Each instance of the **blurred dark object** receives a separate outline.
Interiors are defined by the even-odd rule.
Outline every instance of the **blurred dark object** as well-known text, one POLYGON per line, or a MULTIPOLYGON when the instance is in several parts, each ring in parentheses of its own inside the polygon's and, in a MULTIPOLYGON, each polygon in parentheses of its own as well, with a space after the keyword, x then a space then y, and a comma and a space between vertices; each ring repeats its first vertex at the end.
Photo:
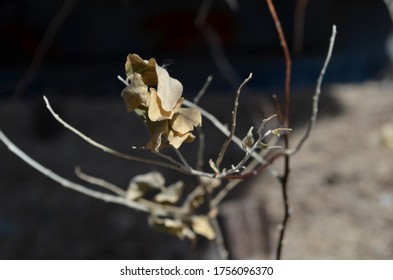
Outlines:
MULTIPOLYGON (((193 24, 201 1, 162 1, 158 0, 140 1, 125 0, 107 1, 89 1, 77 1, 72 12, 57 33, 34 80, 26 90, 27 95, 52 89, 61 94, 89 95, 93 96, 117 94, 122 87, 115 77, 124 72, 123 65, 126 55, 132 51, 146 57, 156 57, 160 64, 169 59, 175 61, 170 67, 171 74, 181 80, 187 91, 197 91, 210 73, 214 78, 211 88, 224 90, 232 88, 222 76, 210 55, 207 43, 193 24)), ((314 86, 326 52, 332 24, 337 24, 338 34, 334 55, 324 82, 355 82, 376 77, 388 63, 385 48, 385 42, 391 28, 391 22, 388 11, 383 1, 367 0, 346 1, 334 0, 309 1, 304 11, 301 55, 294 56, 293 85, 300 87, 314 86)), ((281 87, 284 77, 283 59, 272 20, 263 1, 254 0, 242 2, 236 11, 232 11, 224 1, 213 1, 206 21, 217 33, 227 57, 242 78, 253 72, 255 77, 250 86, 261 89, 281 87)), ((65 1, 31 0, 1 1, 0 6, 0 28, 2 35, 0 54, 1 65, 0 70, 1 95, 8 96, 13 89, 10 85, 19 80, 25 71, 50 22, 65 1)), ((296 6, 296 1, 283 1, 276 4, 288 41, 293 43, 296 6)))

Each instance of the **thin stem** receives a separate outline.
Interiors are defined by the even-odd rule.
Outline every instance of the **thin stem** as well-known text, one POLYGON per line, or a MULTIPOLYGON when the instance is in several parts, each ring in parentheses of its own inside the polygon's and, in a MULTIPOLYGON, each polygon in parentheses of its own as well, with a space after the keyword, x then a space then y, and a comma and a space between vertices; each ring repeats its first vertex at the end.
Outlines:
MULTIPOLYGON (((220 122, 215 116, 190 101, 184 99, 183 104, 188 107, 198 109, 204 117, 210 121, 214 126, 226 136, 228 137, 230 133, 230 132, 225 125, 220 122)), ((246 150, 243 147, 242 140, 235 135, 232 138, 232 140, 238 147, 244 151, 246 150)), ((260 163, 262 164, 266 164, 267 162, 264 158, 259 155, 258 153, 254 152, 253 154, 252 152, 252 157, 260 163)), ((269 165, 268 164, 267 168, 270 173, 276 178, 280 176, 278 172, 273 168, 269 165)))
POLYGON ((226 248, 221 228, 218 222, 217 217, 213 217, 215 218, 210 218, 211 223, 214 229, 216 236, 215 240, 220 258, 222 260, 228 260, 229 254, 228 250, 226 248))
MULTIPOLYGON (((8 149, 22 160, 41 173, 64 187, 68 188, 94 198, 107 202, 121 205, 140 211, 148 213, 154 213, 157 215, 168 215, 185 216, 187 214, 184 208, 164 205, 143 199, 136 201, 130 200, 123 197, 92 190, 82 185, 73 182, 53 172, 30 157, 20 149, 6 137, 4 133, 0 130, 0 140, 6 145, 8 149)), ((94 177, 89 176, 88 180, 92 182, 96 182, 102 183, 103 179, 96 178, 92 180, 94 177)))
POLYGON ((148 164, 151 164, 168 168, 187 174, 191 174, 188 169, 181 165, 177 165, 169 164, 164 162, 153 160, 143 158, 122 153, 99 143, 90 138, 81 132, 64 121, 58 114, 54 112, 46 96, 44 96, 44 101, 45 99, 46 106, 55 119, 65 127, 77 135, 90 144, 102 150, 103 151, 111 154, 118 157, 130 160, 132 160, 148 164))
MULTIPOLYGON (((291 72, 291 66, 292 62, 287 43, 282 27, 282 26, 274 6, 272 0, 266 0, 268 7, 273 18, 280 41, 281 46, 284 54, 285 60, 285 99, 283 117, 283 127, 289 127, 289 114, 290 94, 291 72)), ((284 215, 279 235, 278 244, 276 252, 276 259, 281 259, 282 247, 284 238, 287 225, 290 215, 288 197, 287 189, 288 185, 288 181, 290 172, 290 156, 287 154, 285 154, 284 165, 284 174, 281 181, 282 193, 284 205, 284 215)), ((284 136, 285 150, 289 149, 289 137, 287 133, 284 136)))
MULTIPOLYGON (((194 22, 196 28, 198 28, 200 32, 205 39, 208 45, 213 60, 223 76, 231 86, 236 86, 239 79, 235 69, 231 64, 229 60, 225 54, 221 41, 217 33, 213 27, 207 24, 206 20, 211 8, 212 0, 204 0, 201 5, 198 12, 194 22)), ((237 8, 237 2, 233 0, 227 0, 227 1, 231 8, 237 8)))
POLYGON ((192 169, 190 165, 189 165, 187 161, 184 157, 180 150, 177 149, 173 147, 173 151, 174 150, 176 154, 179 158, 183 165, 190 170, 192 169))
POLYGON ((195 169, 197 170, 201 170, 203 169, 204 161, 205 142, 205 135, 202 128, 200 127, 197 128, 198 134, 198 145, 197 158, 195 166, 196 166, 195 169))
POLYGON ((194 21, 194 23, 198 28, 202 28, 205 25, 206 19, 209 13, 211 7, 212 1, 213 0, 204 0, 200 6, 196 17, 194 21))
POLYGON ((329 47, 325 61, 318 78, 315 93, 313 97, 312 113, 305 133, 301 140, 300 140, 298 144, 293 151, 293 154, 297 153, 301 148, 305 142, 309 137, 312 129, 316 121, 318 112, 318 107, 319 99, 321 92, 321 87, 325 73, 331 58, 334 46, 337 30, 335 25, 333 25, 332 28, 332 34, 331 34, 329 47))
POLYGON ((295 11, 294 30, 293 51, 295 53, 299 54, 303 51, 304 36, 305 16, 306 10, 309 0, 297 0, 296 5, 295 11))
POLYGON ((278 120, 279 120, 282 126, 283 123, 283 116, 280 104, 278 98, 276 94, 272 94, 274 95, 272 96, 276 112, 278 116, 278 120))
POLYGON ((249 74, 249 75, 243 82, 238 89, 235 98, 235 100, 232 113, 232 123, 230 132, 220 151, 217 159, 215 163, 216 166, 218 170, 225 155, 226 151, 228 147, 231 142, 235 132, 237 120, 237 112, 239 104, 238 100, 242 89, 252 78, 252 73, 249 74))
POLYGON ((213 76, 211 75, 209 75, 200 91, 198 93, 194 98, 193 100, 194 104, 198 104, 203 95, 205 94, 207 90, 213 79, 213 76))
POLYGON ((7 147, 10 151, 20 158, 25 162, 38 171, 49 178, 65 187, 84 194, 91 197, 108 202, 119 204, 135 209, 140 211, 149 212, 148 208, 134 201, 127 200, 121 197, 92 190, 82 185, 73 182, 55 173, 42 165, 30 157, 21 150, 6 137, 4 133, 0 129, 0 139, 7 147))
POLYGON ((29 66, 27 70, 24 75, 18 83, 15 88, 13 95, 14 98, 20 98, 28 86, 34 78, 37 72, 41 66, 46 54, 48 51, 54 39, 60 28, 64 23, 70 14, 73 8, 76 1, 74 0, 65 0, 62 6, 58 12, 49 24, 41 41, 34 53, 33 57, 29 66))
POLYGON ((283 111, 284 118, 283 127, 289 127, 288 123, 289 119, 289 115, 290 93, 291 70, 292 62, 287 43, 282 27, 282 26, 275 8, 271 0, 266 0, 268 7, 273 18, 283 51, 285 59, 286 68, 285 83, 285 94, 284 113, 283 111))
POLYGON ((82 172, 80 167, 76 167, 75 170, 75 174, 81 179, 87 182, 104 188, 118 195, 118 196, 125 197, 127 192, 122 189, 119 187, 105 180, 95 177, 86 174, 82 172))

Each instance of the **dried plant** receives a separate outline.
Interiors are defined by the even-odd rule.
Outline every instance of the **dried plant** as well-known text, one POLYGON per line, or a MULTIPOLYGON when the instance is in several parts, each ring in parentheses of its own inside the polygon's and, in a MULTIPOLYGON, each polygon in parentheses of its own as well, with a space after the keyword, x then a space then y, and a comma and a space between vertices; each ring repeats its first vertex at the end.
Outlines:
POLYGON ((309 125, 304 136, 294 148, 289 147, 289 116, 291 59, 278 16, 271 1, 266 0, 277 28, 286 63, 285 101, 284 109, 276 102, 277 114, 261 120, 258 128, 250 127, 247 134, 241 137, 236 136, 237 116, 240 97, 243 87, 252 80, 252 73, 240 84, 236 92, 232 112, 232 121, 229 129, 213 115, 197 105, 208 88, 212 78, 210 76, 193 102, 182 98, 183 87, 181 82, 171 77, 165 68, 159 66, 154 58, 145 60, 136 54, 128 54, 125 65, 125 78, 118 77, 125 85, 122 95, 127 111, 138 115, 150 133, 150 138, 142 149, 155 155, 157 159, 148 159, 115 150, 95 141, 65 121, 53 110, 48 99, 44 96, 46 107, 58 122, 90 144, 114 156, 149 165, 168 168, 189 176, 197 177, 199 183, 194 186, 187 186, 180 180, 168 186, 162 174, 156 171, 138 175, 131 179, 128 188, 122 188, 100 178, 83 173, 80 168, 75 168, 75 174, 81 179, 104 189, 107 191, 97 191, 62 177, 28 156, 16 146, 0 130, 0 140, 15 154, 35 169, 63 186, 104 201, 123 205, 138 211, 146 212, 151 226, 182 239, 196 240, 197 234, 215 242, 221 259, 227 259, 228 255, 217 219, 220 204, 230 191, 242 181, 266 171, 276 178, 282 187, 285 214, 280 229, 279 238, 276 254, 277 259, 281 258, 282 246, 290 213, 287 189, 287 183, 289 178, 290 158, 299 151, 309 136, 316 119, 322 80, 332 53, 336 32, 334 25, 328 53, 317 83, 309 125), (202 118, 212 123, 226 138, 216 158, 208 160, 209 170, 203 168, 204 148, 202 118), (199 160, 195 167, 188 163, 187 158, 182 154, 181 145, 199 139, 199 149, 196 153, 199 160), (230 143, 234 143, 245 154, 238 161, 224 167, 223 161, 230 143), (270 165, 280 158, 284 158, 284 169, 281 173, 270 165), (282 125, 273 129, 265 129, 266 124, 272 119, 277 117, 282 125), (279 139, 283 139, 283 146, 276 145, 279 139), (176 158, 166 151, 174 150, 176 158))

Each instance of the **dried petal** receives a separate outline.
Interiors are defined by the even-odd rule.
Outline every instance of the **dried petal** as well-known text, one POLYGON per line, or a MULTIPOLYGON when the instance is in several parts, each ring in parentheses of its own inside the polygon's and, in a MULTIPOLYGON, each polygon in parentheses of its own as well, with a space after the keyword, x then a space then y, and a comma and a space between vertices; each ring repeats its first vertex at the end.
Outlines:
POLYGON ((185 134, 180 134, 175 131, 171 130, 170 130, 167 136, 168 141, 170 145, 177 149, 180 147, 183 142, 190 142, 194 141, 195 137, 192 133, 189 132, 185 134))
POLYGON ((194 231, 196 233, 205 237, 209 240, 213 240, 216 238, 216 234, 215 231, 210 223, 209 218, 205 216, 194 216, 192 219, 192 228, 194 231))
POLYGON ((195 234, 183 221, 176 219, 163 219, 156 216, 150 216, 149 219, 149 224, 154 227, 171 235, 175 235, 181 239, 188 238, 188 239, 193 240, 196 238, 195 234))
POLYGON ((181 181, 176 182, 176 183, 171 185, 166 189, 160 193, 155 196, 155 201, 159 203, 163 203, 174 204, 179 200, 183 192, 184 187, 184 183, 181 181))
POLYGON ((254 138, 252 133, 253 129, 253 127, 251 127, 248 132, 246 136, 242 141, 242 144, 243 148, 251 148, 253 146, 254 142, 254 138))
POLYGON ((139 73, 142 77, 144 83, 148 86, 156 86, 158 83, 158 79, 156 71, 156 62, 154 58, 149 59, 149 61, 144 60, 136 54, 131 54, 127 56, 127 60, 125 64, 126 76, 128 77, 133 74, 135 73, 139 73))
POLYGON ((131 112, 141 105, 147 107, 149 106, 150 100, 150 93, 148 92, 148 88, 144 83, 140 74, 136 73, 130 76, 130 78, 131 84, 124 89, 121 94, 125 102, 127 109, 128 112, 131 112))
POLYGON ((165 121, 155 122, 148 122, 149 129, 150 131, 150 139, 148 143, 146 144, 146 148, 154 151, 159 152, 159 148, 161 147, 162 143, 162 136, 167 133, 168 133, 169 129, 169 125, 167 120, 163 120, 165 121))
POLYGON ((166 69, 162 68, 156 64, 156 71, 158 78, 157 93, 162 103, 162 108, 166 111, 172 111, 175 107, 178 101, 181 96, 183 91, 183 87, 181 83, 176 79, 170 77, 166 69))
POLYGON ((171 128, 180 134, 185 134, 188 132, 192 131, 196 126, 200 126, 202 121, 201 113, 198 109, 186 108, 180 108, 177 114, 176 113, 171 121, 171 128))
POLYGON ((148 116, 151 121, 159 121, 167 119, 171 119, 173 116, 179 109, 183 101, 183 98, 179 98, 179 99, 175 107, 172 111, 165 111, 162 107, 162 103, 160 99, 157 94, 157 92, 153 87, 149 90, 151 91, 150 104, 148 110, 148 116))
POLYGON ((191 212, 200 207, 205 201, 205 190, 202 188, 198 188, 190 194, 184 204, 184 207, 190 212, 191 212))
POLYGON ((144 194, 153 189, 157 189, 164 190, 165 179, 163 177, 159 172, 154 171, 148 173, 135 176, 130 182, 127 191, 126 198, 131 200, 135 200, 143 196, 144 194))
POLYGON ((217 187, 221 185, 221 179, 216 178, 202 177, 202 176, 198 179, 200 180, 200 184, 209 192, 211 192, 217 187))

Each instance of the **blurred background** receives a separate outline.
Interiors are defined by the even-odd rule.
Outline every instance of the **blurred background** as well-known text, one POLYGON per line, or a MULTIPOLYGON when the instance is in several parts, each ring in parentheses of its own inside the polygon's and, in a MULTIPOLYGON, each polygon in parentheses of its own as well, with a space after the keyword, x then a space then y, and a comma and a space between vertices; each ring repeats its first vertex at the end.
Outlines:
MULTIPOLYGON (((73 169, 78 164, 91 175, 97 174, 126 188, 129 179, 140 173, 150 171, 151 167, 115 159, 98 151, 67 131, 49 117, 42 100, 42 95, 46 94, 54 107, 66 120, 94 139, 107 145, 125 151, 132 145, 141 146, 147 142, 148 134, 135 116, 126 113, 120 94, 123 86, 116 75, 124 75, 125 58, 130 53, 136 53, 146 59, 153 57, 183 84, 186 98, 193 98, 210 74, 213 80, 201 104, 224 122, 229 122, 234 91, 251 71, 254 77, 242 96, 237 134, 241 136, 263 116, 274 112, 271 102, 272 93, 282 96, 285 76, 284 59, 274 24, 265 1, 259 0, 236 1, 232 0, 181 1, 85 0, 1 0, 0 5, 0 127, 8 137, 35 159, 62 175, 75 179, 73 169)), ((288 231, 288 244, 282 257, 297 259, 393 259, 392 218, 392 131, 391 60, 389 54, 393 53, 391 40, 392 22, 386 2, 374 0, 275 0, 275 4, 293 57, 291 127, 299 130, 293 139, 298 139, 308 118, 313 91, 328 48, 332 25, 337 25, 338 32, 333 56, 324 81, 324 94, 321 105, 321 119, 308 146, 294 159, 291 190, 295 212, 288 231)), ((167 236, 148 227, 145 215, 119 206, 106 204, 62 188, 30 168, 0 145, 0 259, 144 259, 217 258, 216 251, 205 241, 201 239, 197 250, 188 242, 167 236)), ((282 214, 279 185, 265 175, 249 181, 231 196, 222 208, 222 221, 232 258, 271 258, 274 254, 278 223, 282 214)), ((214 157, 224 138, 206 123, 206 131, 212 133, 205 158, 214 157)), ((242 154, 237 149, 227 158, 228 164, 237 160, 242 154)), ((166 171, 169 184, 176 180, 176 175, 166 171)))

